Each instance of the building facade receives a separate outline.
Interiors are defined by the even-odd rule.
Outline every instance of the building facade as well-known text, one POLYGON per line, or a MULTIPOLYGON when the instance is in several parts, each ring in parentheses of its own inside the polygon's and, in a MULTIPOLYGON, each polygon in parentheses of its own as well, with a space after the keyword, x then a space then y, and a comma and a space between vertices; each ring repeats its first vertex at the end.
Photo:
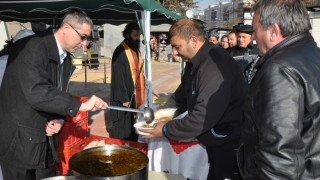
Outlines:
POLYGON ((224 1, 220 1, 218 5, 213 5, 207 6, 209 7, 204 10, 204 20, 207 24, 208 29, 217 28, 226 28, 231 29, 236 26, 243 23, 244 19, 244 9, 248 7, 250 7, 253 2, 252 0, 234 0, 230 2, 224 1))

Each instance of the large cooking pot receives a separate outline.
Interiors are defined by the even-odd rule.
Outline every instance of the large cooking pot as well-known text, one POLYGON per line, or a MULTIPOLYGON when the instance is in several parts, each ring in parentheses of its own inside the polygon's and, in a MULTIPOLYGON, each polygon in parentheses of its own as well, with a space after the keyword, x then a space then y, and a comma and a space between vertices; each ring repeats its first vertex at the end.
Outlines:
POLYGON ((54 176, 56 177, 51 177, 43 179, 40 180, 80 180, 80 177, 72 176, 54 176))
POLYGON ((87 149, 79 152, 75 154, 70 158, 69 163, 69 169, 73 175, 88 179, 99 180, 111 179, 120 180, 148 180, 148 157, 143 153, 133 148, 125 146, 109 145, 97 147, 87 149))

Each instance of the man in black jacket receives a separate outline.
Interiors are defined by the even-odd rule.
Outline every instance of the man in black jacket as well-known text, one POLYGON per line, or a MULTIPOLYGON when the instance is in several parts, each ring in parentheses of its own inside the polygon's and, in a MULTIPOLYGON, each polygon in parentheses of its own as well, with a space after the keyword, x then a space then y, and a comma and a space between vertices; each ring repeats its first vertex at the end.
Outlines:
POLYGON ((307 179, 320 179, 320 140, 320 50, 309 32, 311 28, 308 12, 304 6, 302 0, 259 0, 252 9, 254 13, 253 20, 253 37, 257 42, 262 59, 254 66, 257 70, 251 84, 249 92, 246 98, 244 109, 245 120, 242 135, 242 142, 243 146, 239 149, 239 165, 243 179, 290 179, 294 180, 307 179))
POLYGON ((250 63, 258 57, 258 51, 257 47, 253 44, 251 40, 251 36, 253 32, 252 27, 251 25, 241 25, 243 26, 239 26, 236 30, 237 36, 237 45, 229 49, 229 52, 232 57, 238 62, 241 67, 243 71, 245 71, 250 63))
POLYGON ((177 107, 177 114, 188 111, 187 115, 181 119, 170 121, 166 124, 162 122, 158 122, 153 130, 142 130, 151 134, 143 138, 147 138, 160 137, 165 136, 174 140, 183 140, 193 138, 197 138, 202 145, 206 146, 210 165, 208 179, 240 179, 236 163, 236 150, 239 144, 242 119, 242 108, 247 87, 240 67, 226 51, 206 41, 202 30, 197 23, 189 19, 183 19, 176 22, 170 29, 170 42, 172 46, 174 55, 179 55, 186 63, 185 72, 183 76, 181 84, 165 105, 165 107, 177 107))
POLYGON ((78 10, 73 10, 65 15, 59 29, 55 30, 50 28, 45 32, 24 38, 16 42, 13 46, 9 56, 7 66, 0 91, 0 112, 1 116, 0 121, 0 159, 4 180, 11 180, 40 179, 55 175, 53 156, 51 152, 54 152, 54 147, 49 145, 49 139, 60 130, 63 125, 63 120, 65 116, 75 116, 78 111, 92 111, 104 109, 108 106, 103 100, 93 95, 88 101, 84 103, 73 98, 67 91, 68 82, 72 72, 72 63, 68 53, 73 53, 86 43, 87 37, 91 35, 92 22, 88 16, 83 12, 78 10), (40 176, 39 171, 43 173, 40 176))

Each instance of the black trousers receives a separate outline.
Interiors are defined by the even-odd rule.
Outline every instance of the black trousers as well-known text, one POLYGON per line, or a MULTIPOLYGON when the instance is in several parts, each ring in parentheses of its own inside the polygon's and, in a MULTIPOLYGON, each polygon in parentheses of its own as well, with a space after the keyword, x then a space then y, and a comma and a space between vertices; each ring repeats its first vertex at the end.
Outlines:
POLYGON ((56 170, 54 161, 51 150, 51 149, 48 142, 47 154, 46 161, 46 168, 28 169, 22 168, 9 164, 2 162, 0 163, 4 180, 38 180, 50 177, 52 177, 56 176, 56 170))
POLYGON ((4 180, 39 180, 44 178, 53 177, 56 175, 56 171, 55 166, 47 167, 49 168, 35 169, 27 169, 21 168, 5 163, 1 163, 1 167, 3 175, 4 180))
POLYGON ((210 163, 209 173, 207 179, 210 180, 241 180, 240 174, 237 165, 236 153, 239 145, 238 141, 232 141, 234 142, 229 142, 218 147, 206 147, 207 153, 208 153, 209 165, 210 163))

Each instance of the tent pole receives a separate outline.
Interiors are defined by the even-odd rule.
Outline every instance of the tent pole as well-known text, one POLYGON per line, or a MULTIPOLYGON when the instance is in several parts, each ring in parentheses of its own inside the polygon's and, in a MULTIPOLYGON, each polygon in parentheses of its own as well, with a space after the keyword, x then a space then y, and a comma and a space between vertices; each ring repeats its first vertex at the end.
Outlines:
POLYGON ((151 65, 150 45, 150 29, 151 19, 151 15, 150 11, 145 10, 140 12, 141 13, 141 17, 136 11, 136 15, 141 26, 142 32, 144 36, 145 45, 146 51, 144 60, 145 74, 145 105, 148 107, 152 107, 152 101, 153 103, 152 94, 152 84, 151 65))

